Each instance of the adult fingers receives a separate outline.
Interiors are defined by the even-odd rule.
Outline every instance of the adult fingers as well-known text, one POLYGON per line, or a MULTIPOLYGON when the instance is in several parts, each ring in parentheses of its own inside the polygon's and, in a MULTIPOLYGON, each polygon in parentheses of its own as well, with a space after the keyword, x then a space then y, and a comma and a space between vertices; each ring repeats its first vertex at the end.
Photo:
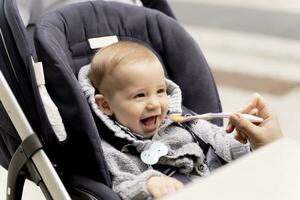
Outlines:
POLYGON ((256 125, 255 125, 241 116, 237 114, 233 114, 230 118, 230 122, 236 127, 238 133, 239 132, 240 132, 244 134, 246 138, 249 137, 251 138, 259 132, 259 130, 256 125))
POLYGON ((248 113, 246 113, 252 115, 256 116, 258 113, 258 109, 256 108, 254 109, 253 109, 248 113))
POLYGON ((235 127, 231 122, 228 122, 226 129, 227 134, 228 133, 232 133, 235 127))
POLYGON ((247 137, 241 133, 239 132, 235 132, 234 136, 236 140, 238 140, 240 143, 245 144, 247 143, 247 137))
POLYGON ((248 102, 244 107, 240 109, 241 113, 250 113, 253 109, 257 109, 258 111, 263 110, 266 106, 265 100, 264 100, 262 96, 261 97, 258 93, 254 93, 256 94, 253 94, 251 100, 249 101, 248 102))

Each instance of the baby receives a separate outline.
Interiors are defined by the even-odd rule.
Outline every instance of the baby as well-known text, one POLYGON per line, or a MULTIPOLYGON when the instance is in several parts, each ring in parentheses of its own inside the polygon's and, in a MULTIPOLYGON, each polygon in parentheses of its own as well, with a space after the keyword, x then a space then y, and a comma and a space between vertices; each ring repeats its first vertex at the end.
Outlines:
POLYGON ((182 183, 169 174, 167 175, 158 170, 155 166, 168 166, 190 179, 207 176, 210 172, 206 162, 206 156, 191 134, 190 130, 205 142, 211 145, 214 149, 216 154, 228 162, 250 151, 250 144, 242 144, 236 141, 231 134, 226 134, 224 129, 202 120, 195 122, 188 130, 177 124, 172 122, 168 116, 175 113, 182 114, 181 105, 181 92, 179 87, 171 81, 165 78, 162 64, 155 54, 148 48, 137 42, 123 41, 108 46, 98 51, 94 57, 90 66, 83 67, 80 71, 79 76, 80 84, 94 111, 111 131, 114 137, 124 141, 124 146, 120 149, 115 148, 113 144, 103 140, 102 147, 108 167, 112 176, 113 188, 123 199, 145 199, 149 197, 158 198, 175 191, 182 187, 182 183))

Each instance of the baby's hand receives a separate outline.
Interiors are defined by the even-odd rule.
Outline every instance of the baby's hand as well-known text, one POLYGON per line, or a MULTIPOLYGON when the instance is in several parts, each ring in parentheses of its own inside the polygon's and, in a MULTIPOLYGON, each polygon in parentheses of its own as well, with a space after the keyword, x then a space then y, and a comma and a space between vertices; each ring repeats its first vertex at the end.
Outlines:
POLYGON ((183 187, 183 184, 174 178, 166 176, 164 177, 152 177, 148 179, 147 184, 147 189, 149 192, 153 197, 153 199, 157 199, 162 197, 168 194, 173 193, 183 187))

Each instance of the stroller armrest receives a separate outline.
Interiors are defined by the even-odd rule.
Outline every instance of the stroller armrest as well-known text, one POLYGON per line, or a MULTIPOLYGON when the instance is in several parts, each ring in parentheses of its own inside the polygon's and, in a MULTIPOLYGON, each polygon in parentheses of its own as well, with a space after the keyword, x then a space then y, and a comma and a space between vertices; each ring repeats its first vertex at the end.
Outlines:
POLYGON ((102 183, 89 178, 78 175, 72 175, 72 176, 68 181, 68 190, 72 199, 75 200, 101 200, 105 199, 114 200, 121 200, 121 198, 110 188, 102 183))

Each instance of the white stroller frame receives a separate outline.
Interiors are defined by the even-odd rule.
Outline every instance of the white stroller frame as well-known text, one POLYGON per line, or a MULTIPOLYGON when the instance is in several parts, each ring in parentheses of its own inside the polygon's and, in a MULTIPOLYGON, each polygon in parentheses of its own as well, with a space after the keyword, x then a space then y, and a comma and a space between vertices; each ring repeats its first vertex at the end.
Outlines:
POLYGON ((15 195, 16 193, 15 188, 17 181, 18 175, 22 167, 31 159, 34 164, 38 168, 31 168, 39 174, 36 175, 41 177, 40 184, 45 184, 46 189, 41 185, 42 190, 45 196, 49 197, 53 199, 71 199, 63 184, 58 176, 49 159, 43 150, 39 140, 37 136, 32 129, 29 123, 17 101, 0 69, 0 99, 6 110, 10 118, 18 132, 22 141, 16 153, 13 157, 9 166, 8 174, 7 189, 7 200, 11 199, 15 199, 15 195))

